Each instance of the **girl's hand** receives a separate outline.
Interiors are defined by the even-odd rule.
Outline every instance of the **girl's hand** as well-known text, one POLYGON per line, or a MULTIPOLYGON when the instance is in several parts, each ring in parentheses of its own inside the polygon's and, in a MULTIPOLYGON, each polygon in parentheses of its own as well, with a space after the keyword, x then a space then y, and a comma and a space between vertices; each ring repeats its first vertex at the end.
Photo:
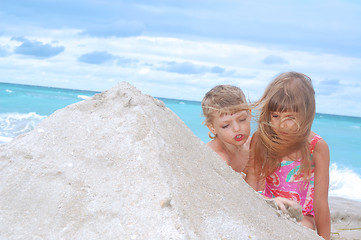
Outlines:
POLYGON ((298 205, 298 206, 300 205, 296 202, 292 200, 282 197, 277 197, 275 198, 274 199, 274 200, 276 203, 279 209, 280 209, 285 213, 287 213, 288 209, 298 205))
POLYGON ((297 202, 286 198, 280 197, 275 197, 277 198, 269 199, 269 200, 273 201, 276 208, 281 210, 284 213, 288 215, 292 218, 294 218, 298 221, 300 221, 303 219, 302 208, 297 202))

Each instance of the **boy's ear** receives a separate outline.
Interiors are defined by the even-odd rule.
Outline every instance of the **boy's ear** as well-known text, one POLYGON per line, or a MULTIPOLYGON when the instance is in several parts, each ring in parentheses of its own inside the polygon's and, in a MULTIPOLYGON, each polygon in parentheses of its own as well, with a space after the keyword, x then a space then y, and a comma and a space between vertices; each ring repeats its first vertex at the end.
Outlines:
POLYGON ((212 132, 215 136, 216 132, 212 124, 208 124, 207 126, 211 132, 212 132))

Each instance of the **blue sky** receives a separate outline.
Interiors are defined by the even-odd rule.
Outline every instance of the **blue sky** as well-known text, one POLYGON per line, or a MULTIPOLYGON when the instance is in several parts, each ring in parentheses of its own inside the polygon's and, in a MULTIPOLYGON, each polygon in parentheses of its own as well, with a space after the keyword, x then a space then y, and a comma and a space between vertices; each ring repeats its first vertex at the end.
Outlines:
POLYGON ((260 97, 268 83, 278 74, 285 71, 297 71, 307 74, 312 78, 316 92, 317 112, 361 117, 361 2, 325 0, 317 1, 274 1, 210 0, 206 1, 192 0, 175 1, 171 0, 112 1, 108 0, 69 1, 41 0, 18 0, 16 1, 2 1, 0 11, 0 82, 5 82, 100 91, 113 87, 117 82, 127 81, 143 92, 152 96, 200 101, 208 90, 218 84, 231 84, 241 87, 250 100, 255 100, 260 97))

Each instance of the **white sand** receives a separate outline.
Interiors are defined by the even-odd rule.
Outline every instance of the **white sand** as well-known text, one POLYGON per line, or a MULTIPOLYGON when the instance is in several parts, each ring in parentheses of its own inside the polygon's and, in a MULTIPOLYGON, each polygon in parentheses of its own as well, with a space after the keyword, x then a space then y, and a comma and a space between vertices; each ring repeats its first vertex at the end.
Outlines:
MULTIPOLYGON (((361 202, 355 201, 350 200, 337 197, 330 197, 329 201, 331 216, 331 239, 357 240, 361 240, 361 202)), ((359 187, 358 185, 354 187, 359 187)))
POLYGON ((84 101, 71 105, 56 112, 31 131, 0 147, 0 239, 208 239, 320 239, 314 231, 308 229, 293 221, 280 216, 229 167, 209 148, 191 132, 181 120, 161 102, 143 94, 127 83, 122 83, 109 90, 84 101))

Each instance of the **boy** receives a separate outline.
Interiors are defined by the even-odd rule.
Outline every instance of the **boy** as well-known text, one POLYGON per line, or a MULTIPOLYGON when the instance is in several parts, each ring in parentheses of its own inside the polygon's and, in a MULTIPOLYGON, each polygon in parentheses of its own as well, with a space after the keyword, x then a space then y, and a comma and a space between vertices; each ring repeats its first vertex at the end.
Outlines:
POLYGON ((237 87, 229 85, 219 85, 216 86, 206 93, 202 101, 202 108, 205 119, 204 123, 210 130, 209 136, 212 140, 207 143, 223 160, 237 172, 243 174, 243 178, 247 172, 246 168, 249 158, 250 130, 251 111, 243 93, 241 89, 237 87))

